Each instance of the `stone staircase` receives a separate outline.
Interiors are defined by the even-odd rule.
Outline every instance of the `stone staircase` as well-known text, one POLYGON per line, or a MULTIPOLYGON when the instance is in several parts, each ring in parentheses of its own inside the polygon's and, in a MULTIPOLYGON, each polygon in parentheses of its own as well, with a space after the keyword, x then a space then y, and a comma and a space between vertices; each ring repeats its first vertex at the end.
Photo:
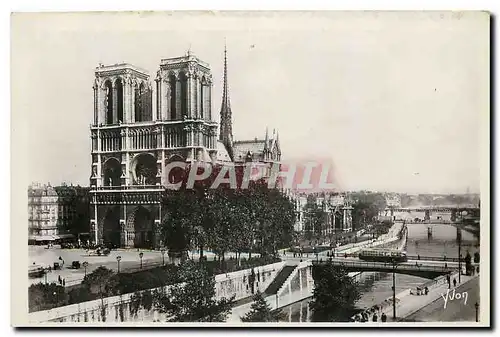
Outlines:
POLYGON ((283 285, 284 283, 296 268, 298 266, 293 266, 285 265, 279 273, 274 279, 264 292, 264 296, 275 295, 278 291, 283 285))

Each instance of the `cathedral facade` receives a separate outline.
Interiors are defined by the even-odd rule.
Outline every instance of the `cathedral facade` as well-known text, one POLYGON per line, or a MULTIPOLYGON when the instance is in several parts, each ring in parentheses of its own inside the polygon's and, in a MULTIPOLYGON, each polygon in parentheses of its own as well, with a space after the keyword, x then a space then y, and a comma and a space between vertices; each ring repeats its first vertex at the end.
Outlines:
POLYGON ((214 164, 233 163, 237 165, 250 162, 267 167, 272 163, 281 161, 281 151, 277 131, 270 137, 267 131, 264 139, 248 141, 234 141, 232 131, 232 114, 228 89, 227 55, 225 50, 222 100, 219 125, 212 110, 212 93, 213 79, 209 65, 189 52, 181 57, 162 59, 153 84, 148 72, 130 64, 100 65, 95 69, 94 94, 94 117, 90 128, 92 165, 90 181, 91 217, 90 226, 93 242, 99 244, 111 244, 118 247, 158 248, 163 245, 160 238, 160 225, 167 211, 162 208, 161 201, 169 178, 165 169, 167 164, 175 161, 192 162, 208 162, 214 164), (153 99, 156 104, 153 110, 153 99))

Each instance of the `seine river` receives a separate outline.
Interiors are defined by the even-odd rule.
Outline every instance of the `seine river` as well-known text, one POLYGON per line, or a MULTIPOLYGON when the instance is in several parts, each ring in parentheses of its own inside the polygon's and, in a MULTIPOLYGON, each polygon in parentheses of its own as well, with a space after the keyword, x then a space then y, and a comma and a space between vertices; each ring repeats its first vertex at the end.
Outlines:
MULTIPOLYGON (((408 224, 408 230, 407 253, 410 255, 415 255, 437 257, 443 256, 452 257, 458 257, 458 244, 456 239, 457 231, 455 227, 449 225, 433 224, 408 224), (432 226, 432 237, 428 238, 428 227, 432 226)), ((360 283, 362 295, 356 304, 357 308, 362 309, 370 307, 383 301, 392 295, 392 273, 365 273, 363 279, 360 283)), ((409 288, 415 287, 427 281, 427 279, 414 276, 396 274, 396 293, 409 288)), ((290 306, 283 308, 283 312, 289 313, 291 308, 291 317, 292 322, 299 322, 301 318, 305 320, 307 316, 306 314, 308 299, 301 302, 295 303, 290 306), (302 307, 302 315, 299 313, 302 307)), ((462 231, 462 253, 464 256, 468 250, 472 256, 477 251, 479 251, 478 240, 474 235, 468 232, 462 231)))

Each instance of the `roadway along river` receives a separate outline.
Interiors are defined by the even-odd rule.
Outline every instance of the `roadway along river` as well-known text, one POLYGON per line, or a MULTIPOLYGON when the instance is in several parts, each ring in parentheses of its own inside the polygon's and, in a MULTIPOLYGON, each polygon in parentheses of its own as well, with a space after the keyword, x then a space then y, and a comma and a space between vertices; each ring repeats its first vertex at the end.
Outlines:
MULTIPOLYGON (((407 253, 410 255, 416 255, 436 257, 458 257, 458 253, 457 232, 455 227, 449 225, 433 224, 429 225, 425 224, 408 224, 408 232, 407 253), (428 227, 432 226, 432 236, 428 238, 428 227)), ((360 309, 368 308, 383 301, 392 295, 392 273, 365 273, 364 278, 360 283, 362 294, 361 298, 356 302, 356 307, 360 309)), ((427 281, 427 279, 419 277, 407 275, 400 275, 396 274, 396 292, 400 292, 406 289, 415 287, 427 281)), ((468 232, 462 231, 462 253, 464 256, 468 250, 473 257, 474 252, 479 251, 478 239, 468 232)), ((306 318, 305 309, 310 299, 292 305, 292 321, 298 322, 300 317, 306 318), (302 307, 303 315, 298 314, 302 307)), ((288 313, 290 308, 286 307, 282 310, 288 313)), ((435 321, 440 319, 432 317, 431 319, 435 321)))
MULTIPOLYGON (((479 278, 474 278, 468 282, 457 287, 454 294, 467 292, 467 303, 463 298, 451 300, 453 294, 452 290, 448 295, 445 308, 445 302, 442 297, 411 315, 406 318, 405 321, 410 322, 427 322, 432 321, 449 322, 464 321, 473 322, 475 321, 476 313, 475 304, 479 302, 479 278)), ((445 298, 448 294, 444 294, 445 298)))

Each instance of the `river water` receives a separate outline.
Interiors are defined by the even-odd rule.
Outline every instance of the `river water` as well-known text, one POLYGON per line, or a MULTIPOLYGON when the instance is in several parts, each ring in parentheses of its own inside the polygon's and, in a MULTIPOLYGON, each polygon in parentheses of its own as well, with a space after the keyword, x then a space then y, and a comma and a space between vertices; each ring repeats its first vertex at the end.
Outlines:
MULTIPOLYGON (((408 230, 407 253, 410 255, 417 255, 433 257, 439 257, 443 256, 452 257, 458 257, 458 252, 457 231, 455 227, 443 224, 408 224, 408 230), (428 238, 428 229, 429 225, 432 229, 432 236, 428 238)), ((362 294, 361 298, 357 301, 356 306, 359 309, 368 308, 383 301, 392 295, 392 273, 371 273, 364 273, 361 281, 359 282, 362 294)), ((309 321, 307 305, 312 299, 308 299, 283 308, 283 312, 291 313, 291 322, 309 321)), ((396 293, 420 285, 429 280, 424 278, 401 274, 396 274, 396 293)), ((479 251, 478 240, 474 235, 468 232, 462 231, 462 253, 464 256, 468 250, 472 256, 477 251, 479 251)))

